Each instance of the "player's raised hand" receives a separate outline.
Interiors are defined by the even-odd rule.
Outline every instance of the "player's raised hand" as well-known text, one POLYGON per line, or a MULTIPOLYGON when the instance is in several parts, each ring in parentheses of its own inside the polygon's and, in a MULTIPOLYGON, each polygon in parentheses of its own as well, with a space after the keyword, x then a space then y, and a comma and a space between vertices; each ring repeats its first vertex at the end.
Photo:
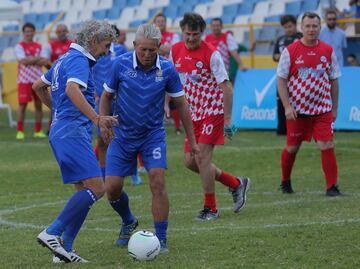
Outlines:
POLYGON ((193 144, 195 145, 190 145, 190 154, 192 157, 196 156, 200 154, 200 149, 198 145, 199 144, 193 144))

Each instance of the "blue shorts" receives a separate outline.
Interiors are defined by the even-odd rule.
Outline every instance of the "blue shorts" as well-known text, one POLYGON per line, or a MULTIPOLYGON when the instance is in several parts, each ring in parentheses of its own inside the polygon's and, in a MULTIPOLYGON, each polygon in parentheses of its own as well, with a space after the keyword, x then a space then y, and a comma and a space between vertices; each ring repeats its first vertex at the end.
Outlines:
POLYGON ((61 171, 63 183, 66 184, 76 183, 89 178, 102 177, 101 171, 93 149, 90 140, 85 138, 77 137, 69 137, 67 138, 54 138, 50 140, 50 144, 61 171))
POLYGON ((115 138, 110 144, 107 151, 106 162, 106 176, 119 176, 123 177, 133 175, 136 173, 137 165, 137 156, 140 152, 145 167, 148 171, 153 168, 167 168, 166 157, 166 152, 165 133, 163 129, 150 132, 144 137, 140 139, 133 139, 115 138))

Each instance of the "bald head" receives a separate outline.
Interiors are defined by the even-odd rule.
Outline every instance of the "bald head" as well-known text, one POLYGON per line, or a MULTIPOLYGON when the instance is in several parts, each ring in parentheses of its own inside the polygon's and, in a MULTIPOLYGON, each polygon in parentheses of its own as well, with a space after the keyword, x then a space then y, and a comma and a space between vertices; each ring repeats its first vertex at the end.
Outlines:
POLYGON ((59 40, 63 42, 67 41, 68 37, 67 36, 69 31, 68 30, 67 26, 64 24, 58 24, 55 31, 56 34, 58 39, 59 40))

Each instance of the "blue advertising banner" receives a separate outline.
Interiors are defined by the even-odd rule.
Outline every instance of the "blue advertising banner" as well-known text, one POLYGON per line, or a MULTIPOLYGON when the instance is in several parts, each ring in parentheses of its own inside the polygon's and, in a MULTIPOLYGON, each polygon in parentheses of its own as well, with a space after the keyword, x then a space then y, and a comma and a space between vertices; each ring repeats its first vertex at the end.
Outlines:
MULTIPOLYGON (((247 71, 237 73, 236 81, 234 87, 233 106, 232 117, 234 125, 239 128, 264 129, 275 129, 277 125, 276 87, 276 69, 252 69, 247 71)), ((338 116, 334 126, 335 129, 352 130, 360 130, 360 83, 357 82, 360 76, 360 68, 356 67, 344 67, 342 70, 342 76, 339 81, 340 88, 339 95, 339 101, 338 116)))

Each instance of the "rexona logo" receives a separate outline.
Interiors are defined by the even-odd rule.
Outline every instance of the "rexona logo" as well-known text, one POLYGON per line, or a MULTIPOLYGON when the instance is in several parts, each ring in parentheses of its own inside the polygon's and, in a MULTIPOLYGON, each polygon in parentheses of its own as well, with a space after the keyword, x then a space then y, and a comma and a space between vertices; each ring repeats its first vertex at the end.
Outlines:
POLYGON ((257 108, 251 108, 245 105, 242 108, 241 115, 241 119, 244 120, 275 120, 276 118, 276 107, 271 109, 260 108, 261 105, 264 99, 264 98, 271 87, 271 86, 276 78, 276 73, 268 82, 260 92, 256 87, 255 90, 255 95, 257 108))
POLYGON ((351 121, 360 122, 360 109, 358 107, 354 106, 352 107, 351 108, 349 117, 349 121, 351 121))

